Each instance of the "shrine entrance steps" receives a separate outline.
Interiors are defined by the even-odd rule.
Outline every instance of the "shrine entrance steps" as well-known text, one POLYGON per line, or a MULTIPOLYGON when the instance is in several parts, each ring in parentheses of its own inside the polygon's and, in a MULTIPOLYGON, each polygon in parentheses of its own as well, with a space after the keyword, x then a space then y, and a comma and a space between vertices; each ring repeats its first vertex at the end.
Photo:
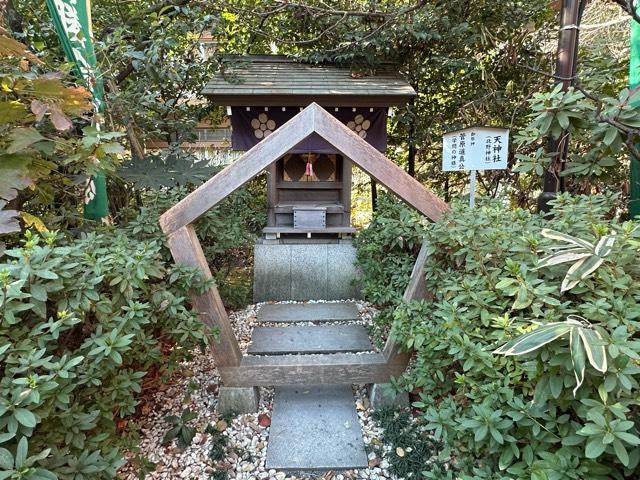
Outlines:
MULTIPOLYGON (((304 385, 276 385, 266 462, 267 469, 301 472, 365 468, 368 462, 350 379, 346 375, 344 385, 339 381, 323 382, 321 378, 307 378, 304 385)), ((257 322, 264 325, 255 328, 244 362, 268 364, 274 366, 295 360, 300 364, 343 363, 350 362, 357 368, 358 357, 377 358, 379 362, 384 362, 383 355, 375 352, 365 327, 355 323, 359 318, 357 307, 350 301, 336 303, 266 304, 258 312, 257 322)), ((348 374, 350 369, 346 368, 344 374, 348 374)))
POLYGON ((219 367, 226 386, 240 387, 303 385, 323 385, 387 383, 390 376, 400 376, 406 365, 400 357, 389 361, 383 352, 376 351, 372 345, 365 327, 357 323, 359 319, 357 306, 353 302, 341 301, 337 302, 299 303, 283 303, 265 304, 258 310, 257 325, 254 329, 247 355, 243 356, 239 366, 219 367))

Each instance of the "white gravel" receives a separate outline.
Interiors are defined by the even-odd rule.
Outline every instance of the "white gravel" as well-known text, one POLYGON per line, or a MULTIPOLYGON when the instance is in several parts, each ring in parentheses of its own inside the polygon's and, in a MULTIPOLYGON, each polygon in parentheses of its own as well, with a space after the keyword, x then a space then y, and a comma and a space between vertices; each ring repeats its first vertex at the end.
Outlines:
MULTIPOLYGON (((124 480, 138 480, 136 457, 141 457, 155 464, 145 479, 167 479, 211 480, 226 478, 215 472, 226 471, 228 480, 294 480, 309 478, 265 469, 266 448, 268 443, 269 427, 260 425, 259 417, 266 424, 266 416, 271 416, 273 389, 261 387, 259 413, 237 416, 228 424, 219 418, 216 411, 218 386, 220 378, 210 354, 197 351, 193 355, 193 360, 182 364, 182 371, 175 374, 173 383, 166 385, 156 393, 152 404, 143 406, 141 416, 135 420, 141 427, 139 452, 126 454, 128 463, 120 469, 118 477, 124 480), (187 407, 198 415, 190 424, 196 428, 197 432, 190 446, 183 450, 177 447, 174 441, 166 446, 161 445, 162 439, 170 427, 164 419, 169 415, 179 416, 187 407), (223 460, 214 461, 209 456, 213 442, 221 434, 227 439, 223 460), (222 433, 205 433, 208 424, 216 431, 222 433)), ((316 478, 331 480, 392 478, 387 470, 389 465, 385 458, 376 458, 376 454, 372 453, 368 455, 370 468, 339 472, 327 472, 316 478)), ((380 445, 381 431, 371 420, 372 413, 364 386, 354 386, 356 405, 366 445, 380 445)), ((257 305, 252 305, 244 310, 233 313, 230 318, 242 349, 246 350, 256 318, 257 305)), ((362 324, 369 325, 376 310, 365 302, 357 301, 362 324)), ((389 452, 392 447, 382 446, 385 452, 389 452)))

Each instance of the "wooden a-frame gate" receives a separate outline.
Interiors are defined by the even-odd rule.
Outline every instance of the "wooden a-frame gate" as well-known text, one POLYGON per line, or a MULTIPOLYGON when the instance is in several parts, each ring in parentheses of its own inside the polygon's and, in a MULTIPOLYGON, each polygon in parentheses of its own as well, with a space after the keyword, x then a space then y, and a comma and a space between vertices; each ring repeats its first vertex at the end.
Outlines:
MULTIPOLYGON (((318 135, 373 178, 408 204, 432 220, 436 220, 450 208, 444 202, 317 104, 312 103, 302 111, 215 176, 163 214, 160 219, 162 230, 167 236, 170 249, 176 263, 200 268, 207 279, 212 276, 194 228, 193 223, 206 212, 265 169, 310 135, 318 135)), ((409 354, 403 351, 389 338, 382 353, 253 356, 243 357, 217 289, 213 286, 202 294, 191 293, 192 303, 203 323, 219 330, 219 338, 211 340, 211 350, 225 386, 263 386, 305 384, 387 383, 390 377, 400 375, 407 366, 409 354)), ((427 250, 423 245, 413 270, 410 282, 405 294, 405 300, 425 298, 423 273, 427 250)))

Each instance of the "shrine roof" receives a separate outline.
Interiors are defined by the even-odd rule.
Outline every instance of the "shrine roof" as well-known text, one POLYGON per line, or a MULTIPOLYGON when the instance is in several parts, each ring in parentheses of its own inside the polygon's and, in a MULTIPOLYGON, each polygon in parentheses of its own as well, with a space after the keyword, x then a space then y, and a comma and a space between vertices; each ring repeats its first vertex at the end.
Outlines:
POLYGON ((397 106, 406 104, 416 93, 409 83, 389 64, 380 66, 370 75, 354 74, 351 69, 333 65, 304 63, 283 56, 265 55, 263 56, 248 56, 228 57, 224 74, 218 73, 207 83, 202 92, 214 105, 231 106, 305 106, 314 101, 322 106, 375 107, 397 106))

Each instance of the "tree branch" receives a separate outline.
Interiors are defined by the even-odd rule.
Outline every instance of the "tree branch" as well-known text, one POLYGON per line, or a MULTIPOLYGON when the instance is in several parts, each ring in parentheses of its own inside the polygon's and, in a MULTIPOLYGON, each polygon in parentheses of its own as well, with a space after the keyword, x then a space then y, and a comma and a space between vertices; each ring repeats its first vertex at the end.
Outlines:
POLYGON ((636 22, 640 23, 640 16, 637 11, 637 7, 635 4, 635 0, 610 0, 620 6, 623 10, 629 14, 636 22))

